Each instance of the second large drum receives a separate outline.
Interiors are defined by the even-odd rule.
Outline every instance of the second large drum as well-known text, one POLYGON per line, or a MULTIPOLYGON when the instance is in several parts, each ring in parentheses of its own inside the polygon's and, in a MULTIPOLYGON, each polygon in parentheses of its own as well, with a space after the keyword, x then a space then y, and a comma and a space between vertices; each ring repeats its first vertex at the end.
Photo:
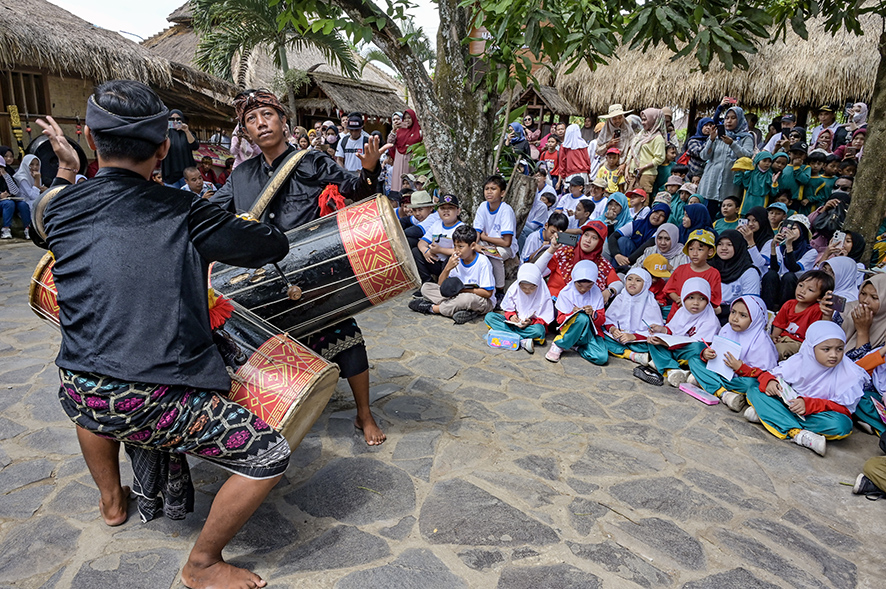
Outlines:
POLYGON ((419 288, 420 281, 407 241, 389 200, 382 194, 287 232, 290 243, 290 253, 278 264, 286 277, 285 281, 272 264, 255 270, 217 264, 212 267, 210 280, 214 289, 244 306, 258 316, 294 337, 310 334, 405 292, 419 288), (294 290, 297 294, 295 301, 286 294, 294 290))

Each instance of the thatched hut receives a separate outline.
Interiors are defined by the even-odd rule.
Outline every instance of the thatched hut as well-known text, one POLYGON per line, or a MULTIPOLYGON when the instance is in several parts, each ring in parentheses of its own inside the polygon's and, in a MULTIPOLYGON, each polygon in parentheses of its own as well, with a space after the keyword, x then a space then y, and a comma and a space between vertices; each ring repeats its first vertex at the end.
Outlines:
POLYGON ((234 113, 229 103, 235 88, 224 81, 158 55, 110 30, 102 29, 44 0, 0 0, 0 144, 15 145, 8 107, 15 104, 21 115, 23 127, 31 126, 31 131, 24 130, 24 144, 41 135, 33 122, 36 117, 51 115, 59 121, 68 137, 85 142, 77 132, 77 125, 82 124, 87 99, 95 84, 118 78, 139 80, 153 87, 168 105, 185 105, 195 131, 205 128, 206 132, 229 119, 234 113))
MULTIPOLYGON (((402 98, 406 94, 403 86, 372 63, 366 63, 360 79, 353 79, 342 76, 339 68, 328 62, 321 52, 311 47, 287 51, 287 59, 290 69, 306 72, 304 84, 296 90, 296 123, 310 127, 315 120, 338 119, 337 112, 361 111, 375 121, 378 127, 396 111, 407 108, 402 98)), ((187 2, 167 17, 172 26, 143 42, 143 46, 160 56, 173 61, 192 65, 200 38, 193 27, 193 13, 187 2)), ((267 51, 257 50, 250 55, 240 83, 245 87, 272 87, 275 76, 279 73, 267 51)))
POLYGON ((718 60, 706 73, 700 72, 693 56, 672 60, 673 53, 665 47, 631 50, 624 47, 618 50, 617 58, 593 72, 583 63, 573 73, 556 75, 556 87, 564 97, 587 113, 605 113, 610 104, 619 103, 634 109, 650 106, 677 106, 687 111, 719 103, 723 96, 735 97, 748 108, 789 109, 799 113, 801 121, 807 112, 823 104, 834 104, 849 100, 871 100, 879 59, 877 45, 883 21, 879 15, 866 15, 861 18, 865 35, 859 37, 845 30, 833 35, 824 30, 822 21, 808 21, 808 40, 803 40, 789 29, 785 42, 758 44, 758 54, 748 56, 749 69, 727 71, 718 60))
MULTIPOLYGON (((512 106, 512 110, 526 105, 526 114, 532 115, 538 122, 542 131, 542 135, 546 135, 555 122, 568 122, 571 116, 580 116, 582 111, 563 97, 556 87, 548 85, 540 85, 537 87, 531 86, 524 90, 518 88, 515 92, 515 96, 512 106)), ((506 97, 502 97, 502 102, 506 101, 506 97)))

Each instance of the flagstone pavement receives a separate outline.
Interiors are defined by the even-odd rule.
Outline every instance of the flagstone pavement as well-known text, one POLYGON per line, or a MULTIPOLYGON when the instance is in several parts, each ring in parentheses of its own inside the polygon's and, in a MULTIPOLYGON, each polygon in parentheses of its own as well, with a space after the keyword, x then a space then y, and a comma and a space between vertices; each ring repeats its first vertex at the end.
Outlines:
MULTIPOLYGON (((877 438, 856 431, 846 440, 829 443, 826 458, 772 436, 721 406, 708 407, 670 387, 651 387, 631 377, 633 365, 619 359, 599 368, 568 352, 557 366, 544 361, 543 353, 505 352, 486 347, 481 322, 456 327, 447 319, 412 314, 402 298, 358 316, 370 349, 373 412, 389 438, 382 446, 369 449, 352 426, 353 400, 343 386, 295 453, 286 475, 225 553, 233 563, 255 569, 272 587, 430 589, 485 588, 503 589, 681 587, 686 589, 825 588, 886 587, 882 536, 886 526, 886 501, 872 502, 851 494, 851 484, 867 458, 878 453, 877 438)), ((120 528, 107 528, 98 516, 97 492, 79 452, 73 428, 57 402, 58 375, 53 363, 60 333, 36 317, 26 304, 30 276, 42 252, 26 241, 0 244, 0 588, 181 588, 178 575, 225 474, 218 467, 191 460, 197 492, 197 510, 184 521, 156 520, 143 525, 135 514, 120 528)))

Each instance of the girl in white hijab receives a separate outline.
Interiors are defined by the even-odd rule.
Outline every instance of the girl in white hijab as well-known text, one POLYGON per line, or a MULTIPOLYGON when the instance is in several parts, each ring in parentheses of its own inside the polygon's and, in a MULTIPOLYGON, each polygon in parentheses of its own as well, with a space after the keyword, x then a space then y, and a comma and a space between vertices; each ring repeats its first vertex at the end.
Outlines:
POLYGON ((14 177, 19 187, 21 197, 32 206, 39 198, 42 192, 46 189, 42 184, 41 169, 41 161, 34 155, 29 154, 23 157, 21 165, 14 175, 14 177), (32 169, 33 163, 36 170, 36 178, 32 169))
POLYGON ((758 382, 755 377, 762 371, 771 370, 778 364, 778 353, 770 336, 767 332, 767 309, 762 299, 755 295, 744 295, 732 302, 727 324, 720 328, 718 335, 734 342, 741 346, 739 356, 735 357, 727 353, 724 362, 735 371, 735 376, 729 380, 707 368, 707 362, 718 355, 714 350, 704 351, 701 356, 690 358, 688 362, 691 373, 698 385, 706 391, 718 397, 733 411, 738 412, 747 407, 745 397, 747 391, 758 386, 758 382))
POLYGON ((671 386, 677 387, 688 379, 691 371, 680 369, 679 360, 688 360, 699 356, 721 327, 711 303, 711 287, 707 281, 699 277, 693 277, 684 282, 681 292, 682 306, 665 326, 654 324, 648 329, 653 336, 648 339, 650 356, 656 367, 664 376, 671 386), (656 332, 691 338, 696 342, 669 349, 664 341, 655 336, 656 332))
POLYGON ((854 302, 858 300, 859 288, 857 283, 858 267, 856 262, 851 258, 844 256, 840 256, 829 259, 823 266, 823 270, 833 276, 835 284, 833 294, 846 298, 846 302, 854 302))
POLYGON ((557 319, 560 329, 545 357, 548 361, 558 362, 563 351, 576 348, 580 356, 597 365, 605 365, 608 360, 608 352, 604 343, 601 329, 605 320, 604 301, 602 293, 596 283, 598 276, 597 264, 589 260, 582 260, 575 264, 572 271, 571 282, 561 290, 556 301, 557 319))
POLYGON ((531 354, 534 354, 534 343, 544 344, 547 325, 554 320, 554 308, 551 295, 538 267, 534 264, 524 264, 518 270, 517 279, 508 289, 501 304, 504 316, 491 312, 486 315, 485 321, 488 327, 493 330, 509 331, 518 335, 521 339, 521 347, 531 354))
POLYGON ((604 342, 608 350, 613 356, 630 360, 642 365, 649 365, 648 347, 644 337, 637 334, 648 330, 651 325, 660 323, 662 314, 655 297, 649 290, 652 283, 652 276, 644 268, 632 268, 625 277, 625 287, 616 297, 607 310, 604 331, 612 337, 604 337, 604 342))
POLYGON ((870 377, 864 369, 844 356, 845 335, 841 327, 829 321, 817 321, 810 326, 799 352, 782 363, 770 372, 763 372, 758 378, 761 385, 748 391, 747 399, 751 406, 744 412, 748 421, 761 422, 768 431, 780 439, 791 438, 798 445, 809 448, 823 456, 826 448, 825 439, 840 439, 848 436, 852 429, 851 413, 855 411, 870 377), (797 397, 785 402, 782 398, 783 390, 779 382, 779 378, 791 388, 797 397))

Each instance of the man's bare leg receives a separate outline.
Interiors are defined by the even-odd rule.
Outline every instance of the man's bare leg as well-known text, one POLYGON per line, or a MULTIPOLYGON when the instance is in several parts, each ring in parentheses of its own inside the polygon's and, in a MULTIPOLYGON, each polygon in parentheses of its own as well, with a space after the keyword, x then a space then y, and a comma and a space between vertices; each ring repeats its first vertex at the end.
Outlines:
POLYGON ((234 474, 224 484, 216 495, 205 524, 196 542, 182 571, 182 582, 191 589, 249 589, 266 586, 266 582, 250 571, 227 564, 222 557, 222 550, 252 515, 282 476, 261 480, 250 479, 234 474))
POLYGON ((371 446, 381 444, 386 440, 386 436, 375 421, 370 409, 369 396, 369 370, 348 378, 348 382, 353 394, 357 409, 357 416, 355 420, 355 426, 363 431, 366 443, 371 446))
POLYGON ((119 526, 128 519, 128 506, 130 491, 129 487, 124 487, 120 485, 119 452, 120 442, 101 437, 77 425, 76 430, 81 450, 90 472, 100 492, 100 512, 106 524, 110 526, 119 526))

